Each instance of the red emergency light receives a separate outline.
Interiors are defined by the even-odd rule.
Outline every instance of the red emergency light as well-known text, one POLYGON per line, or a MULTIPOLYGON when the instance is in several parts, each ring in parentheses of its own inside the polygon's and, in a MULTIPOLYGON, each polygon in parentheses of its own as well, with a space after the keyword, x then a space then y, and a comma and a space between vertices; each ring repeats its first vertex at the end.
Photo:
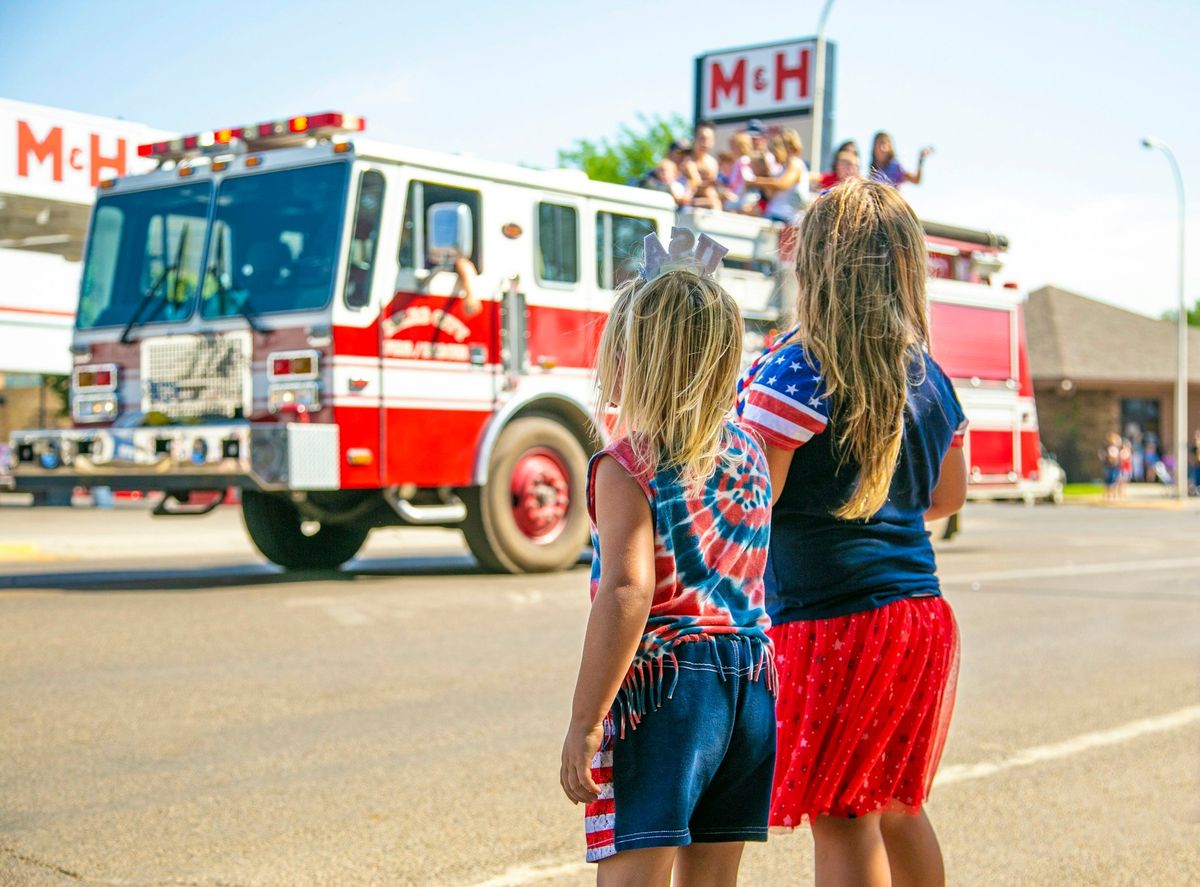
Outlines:
POLYGON ((180 160, 186 157, 200 154, 217 146, 228 145, 238 140, 257 150, 301 144, 311 139, 320 139, 343 133, 364 131, 366 118, 340 112, 324 112, 319 114, 303 115, 246 126, 221 129, 188 135, 173 140, 138 145, 138 155, 163 160, 180 160))

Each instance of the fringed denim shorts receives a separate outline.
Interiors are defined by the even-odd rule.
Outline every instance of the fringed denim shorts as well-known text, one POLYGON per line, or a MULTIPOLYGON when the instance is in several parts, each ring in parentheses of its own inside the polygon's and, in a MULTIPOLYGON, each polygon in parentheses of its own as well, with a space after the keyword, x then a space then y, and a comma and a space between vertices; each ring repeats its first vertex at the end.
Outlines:
MULTIPOLYGON (((623 850, 719 842, 766 841, 776 734, 770 646, 743 638, 724 636, 676 644, 667 672, 677 663, 678 678, 669 674, 666 684, 672 689, 621 732, 622 706, 615 707, 605 722, 605 739, 593 762, 593 778, 601 788, 600 798, 586 807, 587 861, 596 862, 623 850)), ((656 679, 663 666, 652 669, 656 679)))

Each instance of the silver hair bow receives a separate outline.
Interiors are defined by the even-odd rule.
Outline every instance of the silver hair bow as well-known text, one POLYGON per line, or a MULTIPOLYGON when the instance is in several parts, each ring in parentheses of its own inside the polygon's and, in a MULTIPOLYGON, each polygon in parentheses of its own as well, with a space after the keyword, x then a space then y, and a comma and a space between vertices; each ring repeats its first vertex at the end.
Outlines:
POLYGON ((643 280, 649 282, 670 271, 679 270, 689 270, 701 276, 712 276, 729 250, 705 234, 696 235, 691 229, 684 227, 672 227, 669 248, 664 248, 656 233, 647 234, 644 240, 644 261, 640 275, 643 280))

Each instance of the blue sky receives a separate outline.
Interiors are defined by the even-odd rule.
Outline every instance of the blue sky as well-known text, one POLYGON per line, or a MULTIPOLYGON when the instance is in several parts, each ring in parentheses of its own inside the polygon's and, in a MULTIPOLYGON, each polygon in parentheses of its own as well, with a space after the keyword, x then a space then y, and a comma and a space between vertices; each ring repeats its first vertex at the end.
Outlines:
MULTIPOLYGON (((821 2, 610 2, 586 4, 539 2, 248 2, 166 3, 0 0, 0 96, 193 131, 332 108, 366 114, 371 136, 413 145, 547 167, 576 137, 603 137, 640 113, 691 113, 693 56, 706 50, 809 35, 814 29, 821 2)), ((835 136, 866 142, 877 127, 893 132, 902 160, 911 164, 923 143, 936 146, 923 183, 904 192, 927 218, 998 230, 1013 241, 1006 276, 1029 288, 1050 282, 1153 315, 1174 304, 1177 206, 1167 161, 1139 146, 1140 135, 1155 134, 1173 146, 1192 191, 1189 246, 1200 243, 1200 68, 1200 3, 1195 0, 976 2, 972 0, 836 0, 828 34, 838 45, 835 136)), ((1189 249, 1188 301, 1200 297, 1200 255, 1189 249)))

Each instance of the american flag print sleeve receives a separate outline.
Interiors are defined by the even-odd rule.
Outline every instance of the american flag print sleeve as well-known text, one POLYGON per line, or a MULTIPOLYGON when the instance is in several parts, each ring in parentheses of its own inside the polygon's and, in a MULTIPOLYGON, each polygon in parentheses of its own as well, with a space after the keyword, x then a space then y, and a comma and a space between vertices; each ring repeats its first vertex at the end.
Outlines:
POLYGON ((828 404, 818 370, 810 364, 800 346, 795 344, 785 347, 772 354, 757 367, 745 390, 741 411, 741 424, 759 435, 767 445, 788 450, 794 450, 825 430, 828 423, 828 404))
POLYGON ((960 448, 964 446, 966 433, 968 426, 968 420, 964 417, 959 424, 952 438, 951 447, 956 447, 960 448))

